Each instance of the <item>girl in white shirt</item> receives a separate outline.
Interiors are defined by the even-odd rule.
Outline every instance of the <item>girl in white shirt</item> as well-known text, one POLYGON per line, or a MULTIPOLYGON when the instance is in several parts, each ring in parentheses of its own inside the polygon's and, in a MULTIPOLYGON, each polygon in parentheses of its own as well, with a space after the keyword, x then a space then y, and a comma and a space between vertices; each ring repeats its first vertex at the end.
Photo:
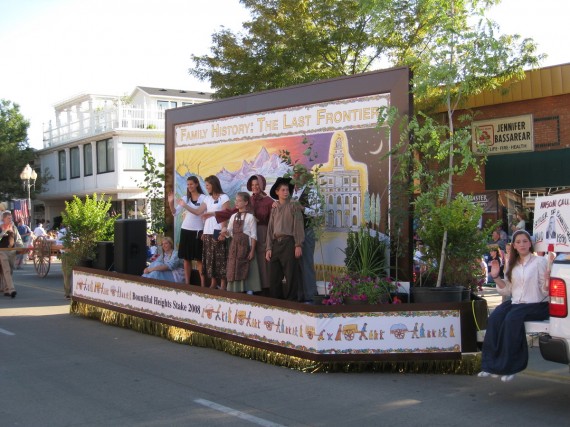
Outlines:
POLYGON ((511 296, 510 300, 504 302, 496 308, 489 317, 482 353, 482 370, 479 374, 480 377, 495 376, 501 376, 502 381, 506 382, 512 380, 515 374, 525 369, 528 362, 528 349, 524 325, 524 321, 545 320, 549 315, 548 300, 550 271, 548 260, 533 254, 534 250, 529 233, 523 230, 517 230, 513 235, 511 250, 508 263, 508 267, 504 280, 499 277, 500 266, 498 261, 492 261, 490 274, 496 282, 498 294, 511 296))
POLYGON ((185 281, 189 286, 192 267, 192 262, 195 261, 200 275, 201 286, 205 287, 205 281, 202 269, 202 256, 203 252, 202 239, 202 234, 204 226, 204 222, 201 216, 206 208, 204 202, 206 197, 203 193, 197 176, 189 176, 187 179, 187 194, 185 199, 183 198, 178 199, 176 208, 174 208, 174 194, 170 193, 168 197, 170 208, 174 216, 177 216, 180 212, 185 211, 185 215, 181 227, 178 254, 179 258, 183 259, 185 277, 185 281))

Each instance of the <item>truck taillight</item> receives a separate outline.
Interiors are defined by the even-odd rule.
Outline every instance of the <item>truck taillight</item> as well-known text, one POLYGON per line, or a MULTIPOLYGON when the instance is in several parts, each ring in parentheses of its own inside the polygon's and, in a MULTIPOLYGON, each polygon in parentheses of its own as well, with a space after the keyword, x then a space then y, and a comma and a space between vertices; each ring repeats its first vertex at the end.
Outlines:
POLYGON ((549 312, 550 310, 550 316, 557 317, 566 317, 568 313, 567 298, 567 290, 565 281, 561 279, 557 278, 551 278, 550 281, 549 293, 550 299, 549 312))

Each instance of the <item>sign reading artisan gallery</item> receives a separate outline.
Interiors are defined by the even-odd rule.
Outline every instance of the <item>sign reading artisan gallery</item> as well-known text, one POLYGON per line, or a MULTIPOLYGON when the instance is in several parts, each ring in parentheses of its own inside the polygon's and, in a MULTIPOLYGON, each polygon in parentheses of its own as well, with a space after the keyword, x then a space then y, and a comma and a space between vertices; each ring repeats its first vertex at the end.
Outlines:
POLYGON ((498 154, 506 154, 522 152, 534 151, 533 115, 525 115, 481 121, 473 122, 472 131, 472 148, 474 153, 491 155, 498 154))

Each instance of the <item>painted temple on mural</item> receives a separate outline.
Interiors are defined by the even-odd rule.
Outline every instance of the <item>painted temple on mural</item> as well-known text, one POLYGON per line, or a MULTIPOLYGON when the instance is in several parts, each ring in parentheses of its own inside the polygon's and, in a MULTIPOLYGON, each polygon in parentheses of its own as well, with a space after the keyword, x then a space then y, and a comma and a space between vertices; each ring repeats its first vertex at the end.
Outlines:
POLYGON ((353 162, 348 152, 346 141, 347 137, 345 132, 335 132, 331 139, 329 155, 329 162, 320 169, 320 189, 325 201, 326 227, 331 229, 358 227, 362 224, 362 211, 363 189, 361 184, 363 180, 362 174, 366 169, 351 166, 353 162))

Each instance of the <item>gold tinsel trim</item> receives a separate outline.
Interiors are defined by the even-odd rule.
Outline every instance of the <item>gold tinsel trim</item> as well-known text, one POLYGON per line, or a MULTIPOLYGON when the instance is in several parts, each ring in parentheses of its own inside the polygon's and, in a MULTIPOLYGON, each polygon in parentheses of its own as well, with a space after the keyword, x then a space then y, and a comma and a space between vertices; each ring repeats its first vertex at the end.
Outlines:
POLYGON ((374 372, 397 373, 448 374, 459 374, 472 375, 480 370, 481 360, 480 353, 465 355, 459 360, 433 360, 421 361, 409 360, 405 361, 351 362, 322 362, 288 355, 273 351, 239 343, 178 327, 99 307, 75 301, 70 306, 70 313, 85 317, 99 320, 103 323, 113 325, 164 338, 182 344, 215 349, 233 355, 275 365, 310 373, 327 372, 374 372))

